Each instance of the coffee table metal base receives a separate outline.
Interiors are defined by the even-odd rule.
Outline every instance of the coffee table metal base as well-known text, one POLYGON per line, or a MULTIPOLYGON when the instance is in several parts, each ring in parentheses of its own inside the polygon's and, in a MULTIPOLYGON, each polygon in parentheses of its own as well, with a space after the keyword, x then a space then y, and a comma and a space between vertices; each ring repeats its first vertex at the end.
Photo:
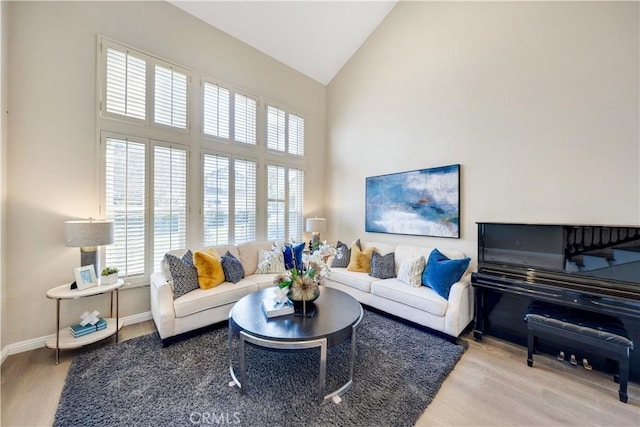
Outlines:
POLYGON ((356 339, 356 329, 362 319, 363 314, 361 308, 361 313, 356 323, 352 325, 351 340, 350 368, 348 381, 338 389, 330 393, 325 395, 326 381, 327 339, 323 338, 311 340, 295 341, 282 341, 272 340, 256 337, 244 331, 240 331, 240 379, 239 381, 234 371, 232 354, 231 353, 233 333, 231 328, 229 328, 229 336, 230 364, 229 368, 233 383, 239 387, 241 394, 245 393, 247 389, 245 349, 245 341, 261 347, 285 350, 299 350, 320 347, 320 361, 319 384, 318 388, 320 401, 322 405, 333 401, 336 396, 340 396, 346 392, 353 384, 353 375, 355 359, 356 339))

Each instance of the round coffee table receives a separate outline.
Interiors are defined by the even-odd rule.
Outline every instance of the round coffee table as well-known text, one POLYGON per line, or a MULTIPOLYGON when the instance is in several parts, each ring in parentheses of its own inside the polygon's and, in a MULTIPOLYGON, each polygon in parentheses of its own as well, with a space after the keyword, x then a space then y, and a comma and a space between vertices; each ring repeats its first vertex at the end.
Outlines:
POLYGON ((362 319, 363 311, 359 302, 349 294, 332 288, 322 287, 319 298, 314 302, 316 310, 313 317, 298 317, 293 314, 268 318, 262 307, 262 300, 274 297, 274 287, 260 290, 241 298, 231 309, 229 316, 230 373, 234 383, 240 388, 241 395, 246 392, 247 386, 245 363, 245 341, 261 347, 285 350, 297 350, 320 347, 319 395, 321 404, 339 400, 338 396, 346 392, 352 386, 356 340, 356 328, 362 319), (337 390, 325 395, 327 347, 341 343, 351 337, 350 373, 348 381, 337 390), (240 379, 239 381, 233 369, 232 339, 235 335, 240 337, 240 379))

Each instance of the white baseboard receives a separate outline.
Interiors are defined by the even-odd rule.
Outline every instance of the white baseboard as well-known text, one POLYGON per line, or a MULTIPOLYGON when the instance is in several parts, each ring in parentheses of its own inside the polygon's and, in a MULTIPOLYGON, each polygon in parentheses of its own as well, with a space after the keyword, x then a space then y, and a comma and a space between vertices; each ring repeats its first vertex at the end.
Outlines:
MULTIPOLYGON (((3 363, 8 356, 44 347, 48 339, 55 336, 55 334, 51 334, 51 335, 35 338, 16 343, 10 344, 4 347, 1 352, 1 360, 0 364, 3 363)), ((152 319, 152 315, 150 311, 121 318, 125 326, 143 322, 152 319)))

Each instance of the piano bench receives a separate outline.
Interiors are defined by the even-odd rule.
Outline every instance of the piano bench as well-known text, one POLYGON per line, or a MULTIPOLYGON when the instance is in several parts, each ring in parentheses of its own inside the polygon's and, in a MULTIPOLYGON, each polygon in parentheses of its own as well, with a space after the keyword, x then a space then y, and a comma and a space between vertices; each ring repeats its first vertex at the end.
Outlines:
POLYGON ((588 352, 602 356, 617 362, 618 368, 618 374, 614 376, 614 380, 618 377, 619 387, 619 400, 626 403, 628 399, 627 389, 629 370, 630 351, 634 349, 633 342, 621 321, 616 317, 584 311, 542 302, 535 301, 530 304, 524 319, 527 323, 528 335, 528 352, 527 363, 530 368, 533 364, 533 354, 538 338, 553 338, 567 342, 571 342, 588 352))

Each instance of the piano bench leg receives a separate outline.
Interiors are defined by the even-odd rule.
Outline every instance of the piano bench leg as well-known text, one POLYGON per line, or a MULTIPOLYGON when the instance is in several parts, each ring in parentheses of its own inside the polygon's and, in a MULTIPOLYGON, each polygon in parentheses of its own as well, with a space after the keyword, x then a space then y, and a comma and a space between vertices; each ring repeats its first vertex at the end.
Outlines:
POLYGON ((622 403, 627 403, 628 399, 627 389, 629 373, 629 358, 628 356, 625 358, 623 358, 618 362, 619 366, 619 398, 622 403))
POLYGON ((527 364, 530 367, 534 366, 533 365, 533 355, 535 348, 536 337, 533 335, 531 331, 529 331, 527 341, 528 344, 527 349, 528 347, 527 364))

